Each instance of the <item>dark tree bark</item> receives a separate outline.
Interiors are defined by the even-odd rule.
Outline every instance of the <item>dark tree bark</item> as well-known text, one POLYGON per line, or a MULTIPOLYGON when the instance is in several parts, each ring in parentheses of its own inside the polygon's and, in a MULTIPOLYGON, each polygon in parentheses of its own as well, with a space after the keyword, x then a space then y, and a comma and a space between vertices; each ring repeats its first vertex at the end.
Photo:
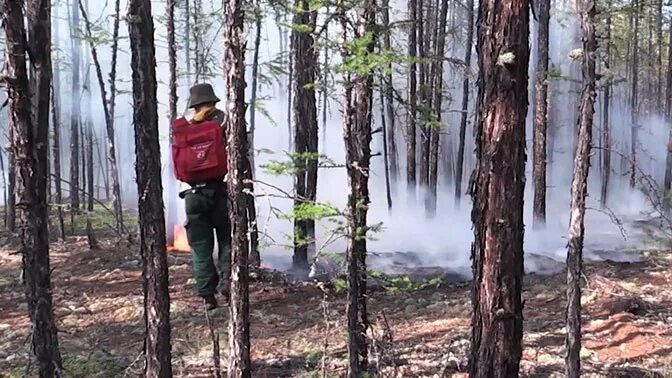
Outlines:
POLYGON ((80 135, 80 101, 81 85, 80 81, 81 49, 79 30, 80 21, 79 6, 78 2, 73 0, 71 12, 72 22, 71 26, 72 48, 72 73, 71 94, 70 127, 70 148, 71 152, 70 163, 70 199, 73 212, 78 211, 80 204, 80 135))
POLYGON ((261 39, 262 23, 264 18, 259 0, 257 0, 255 4, 255 30, 254 49, 252 67, 252 73, 251 96, 250 103, 251 107, 249 111, 250 115, 249 138, 249 145, 250 153, 248 157, 252 171, 251 172, 252 177, 255 177, 255 143, 256 121, 256 105, 257 99, 259 68, 259 58, 261 39))
POLYGON ((224 36, 225 45, 224 56, 225 88, 227 88, 226 105, 227 112, 225 122, 228 139, 228 165, 229 169, 228 188, 231 206, 229 210, 232 240, 231 252, 232 256, 229 325, 229 354, 228 377, 239 378, 251 377, 249 305, 249 281, 248 258, 249 245, 248 232, 248 202, 245 181, 251 175, 245 171, 250 169, 248 157, 247 134, 245 119, 246 106, 245 101, 245 57, 246 41, 243 31, 244 17, 242 0, 228 0, 223 7, 225 29, 224 36))
MULTIPOLYGON (((603 209, 607 207, 608 192, 611 170, 611 149, 612 145, 611 140, 610 112, 611 90, 611 79, 608 78, 604 88, 603 117, 602 144, 603 149, 602 156, 602 176, 601 189, 600 204, 603 209)), ((605 67, 606 71, 609 71, 611 67, 611 36, 612 22, 611 13, 608 13, 606 23, 606 35, 605 44, 606 48, 605 67)))
POLYGON ((432 105, 434 108, 434 115, 437 125, 433 126, 429 129, 431 139, 430 142, 430 156, 429 187, 425 202, 426 213, 433 218, 436 212, 437 198, 438 176, 439 129, 438 125, 442 124, 443 84, 443 60, 446 38, 446 34, 447 16, 449 4, 447 0, 441 0, 441 6, 436 44, 435 57, 433 61, 431 76, 433 91, 432 105))
POLYGON ((474 0, 467 0, 467 36, 465 50, 465 64, 462 93, 462 102, 461 117, 459 135, 459 141, 455 180, 455 204, 459 206, 462 194, 462 186, 464 165, 465 145, 466 132, 468 117, 468 110, 470 86, 470 78, 472 46, 474 27, 474 0))
POLYGON ((51 77, 51 55, 50 5, 48 1, 30 0, 26 5, 28 24, 28 37, 24 28, 23 1, 1 0, 0 13, 5 34, 5 83, 7 87, 10 120, 9 124, 13 132, 12 147, 16 161, 16 191, 18 210, 18 228, 21 240, 20 251, 22 255, 23 278, 31 328, 31 349, 37 360, 40 378, 50 378, 63 374, 56 326, 53 316, 52 291, 50 273, 48 225, 47 183, 48 169, 47 165, 51 77), (30 73, 31 81, 29 84, 25 52, 30 48, 30 73), (30 93, 34 94, 34 105, 31 110, 30 93))
POLYGON ((387 135, 386 108, 385 96, 383 88, 385 87, 385 83, 380 83, 380 109, 381 123, 383 146, 384 170, 385 181, 386 187, 386 199, 387 203, 388 211, 392 211, 392 197, 390 181, 390 174, 389 151, 387 135))
POLYGON ((417 53, 417 0, 408 0, 408 9, 411 24, 408 37, 409 54, 410 59, 408 77, 408 99, 409 105, 407 117, 407 136, 406 140, 407 176, 407 184, 408 200, 412 202, 415 198, 416 192, 416 127, 417 105, 417 66, 415 61, 417 53))
POLYGON ((632 61, 631 68, 631 95, 630 99, 631 113, 631 140, 630 163, 630 187, 634 189, 636 182, 636 177, 637 155, 636 151, 638 142, 638 114, 639 110, 638 93, 638 75, 639 71, 638 46, 640 18, 641 4, 642 0, 632 0, 634 22, 633 41, 631 56, 632 61))
POLYGON ((419 92, 418 96, 420 101, 418 108, 419 115, 418 118, 420 133, 420 168, 418 178, 419 187, 426 191, 428 187, 429 173, 429 153, 430 143, 429 116, 427 89, 427 72, 425 60, 427 55, 426 42, 429 36, 425 37, 425 23, 426 21, 424 13, 424 0, 416 0, 417 9, 416 13, 417 19, 416 27, 417 33, 418 57, 420 61, 418 65, 418 76, 419 92))
POLYGON ((546 151, 547 143, 548 99, 548 84, 549 38, 550 5, 550 0, 537 0, 538 24, 536 81, 535 87, 536 95, 536 105, 534 111, 533 165, 534 193, 533 208, 534 220, 533 227, 539 229, 545 227, 546 219, 546 201, 547 155, 546 151))
MULTIPOLYGON (((60 67, 55 64, 52 68, 53 88, 52 95, 52 125, 53 131, 52 156, 54 180, 54 201, 56 204, 56 210, 59 226, 60 238, 64 241, 66 236, 62 203, 63 201, 61 175, 61 107, 60 97, 61 93, 60 67)), ((58 7, 55 7, 53 19, 55 20, 53 28, 53 41, 59 41, 59 35, 58 7)))
POLYGON ((580 10, 583 47, 582 73, 584 86, 581 95, 578 124, 579 130, 578 147, 574 161, 574 170, 571 189, 570 218, 568 237, 567 272, 567 327, 568 331, 566 341, 567 354, 566 359, 566 375, 570 378, 580 378, 580 366, 581 334, 581 291, 580 282, 582 274, 582 255, 584 235, 584 218, 586 206, 587 182, 590 163, 591 140, 592 136, 594 105, 596 97, 596 65, 597 43, 595 31, 595 24, 596 10, 595 0, 582 0, 580 10))
MULTIPOLYGON (((292 30, 291 47, 293 62, 294 81, 293 85, 294 97, 293 106, 294 118, 294 162, 296 166, 294 210, 298 213, 301 207, 315 202, 317 185, 318 145, 318 126, 315 90, 313 85, 316 79, 317 55, 312 34, 316 24, 317 11, 310 11, 308 0, 297 0, 295 4, 295 11, 292 30), (300 30, 298 26, 305 27, 311 31, 300 30)), ((294 268, 300 271, 307 271, 309 266, 308 261, 308 255, 315 252, 315 220, 296 217, 294 221, 294 253, 293 264, 294 268)))
POLYGON ((131 61, 134 105, 133 120, 135 130, 136 162, 136 178, 138 194, 138 207, 140 235, 140 246, 143 269, 144 313, 146 331, 144 344, 145 362, 144 377, 172 377, 171 354, 171 330, 169 318, 170 302, 168 287, 168 272, 166 250, 166 239, 161 180, 161 164, 158 127, 156 67, 154 40, 154 29, 150 0, 130 0, 128 6, 128 22, 131 51, 131 61))
MULTIPOLYGON (((346 257, 348 288, 348 296, 346 309, 348 332, 348 378, 358 378, 367 370, 368 356, 366 335, 369 324, 367 312, 367 271, 366 262, 367 248, 366 237, 368 230, 367 219, 368 207, 370 202, 368 184, 371 154, 370 150, 373 92, 373 72, 346 73, 344 112, 344 137, 346 152, 346 161, 349 189, 347 204, 347 231, 348 243, 346 257)), ((375 1, 368 0, 357 8, 357 21, 352 39, 356 40, 362 38, 368 33, 374 33, 375 23, 375 1)), ((375 34, 366 47, 368 54, 373 54, 375 43, 375 34)), ((344 37, 348 40, 346 20, 343 20, 344 37)), ((348 53, 344 52, 344 60, 348 59, 348 53)))
MULTIPOLYGON (((399 179, 399 160, 396 137, 396 115, 394 111, 394 93, 392 69, 391 61, 387 67, 383 86, 385 106, 384 110, 387 127, 387 136, 386 140, 388 148, 389 166, 391 185, 395 186, 399 179)), ((389 11, 390 9, 389 0, 383 0, 381 6, 382 26, 385 30, 381 35, 382 41, 382 45, 384 52, 392 50, 391 41, 390 18, 389 11)))
POLYGON ((663 60, 663 47, 664 41, 662 24, 663 24, 663 0, 658 0, 656 4, 657 9, 656 12, 656 39, 658 47, 657 46, 656 60, 656 71, 657 75, 655 96, 656 98, 656 111, 660 113, 663 109, 663 60))
MULTIPOLYGON (((177 90, 178 79, 177 70, 177 52, 175 26, 175 0, 166 0, 166 14, 167 18, 166 22, 169 62, 170 77, 169 90, 169 118, 171 122, 177 118, 178 111, 177 110, 178 97, 177 90)), ((173 244, 175 238, 174 231, 174 227, 178 222, 177 208, 172 201, 168 202, 166 210, 166 238, 168 244, 173 244)), ((174 176, 174 169, 167 169, 167 178, 166 189, 168 198, 175 199, 178 193, 178 183, 174 176)), ((172 154, 168 154, 169 163, 169 167, 173 167, 172 154)), ((172 133, 168 139, 172 140, 172 133)), ((169 132, 172 132, 172 127, 169 132)))
MULTIPOLYGON (((672 181, 672 128, 668 136, 666 163, 665 169, 663 205, 664 211, 669 212, 671 205, 672 181)), ((667 91, 665 101, 665 118, 668 125, 672 122, 672 28, 670 28, 669 35, 668 61, 666 83, 667 91)))
POLYGON ((522 318, 523 238, 523 197, 525 182, 525 122, 528 104, 527 93, 528 88, 529 36, 529 2, 525 0, 481 0, 478 15, 478 40, 477 47, 480 72, 477 122, 475 135, 477 164, 470 186, 473 200, 472 219, 474 230, 474 242, 472 247, 473 277, 472 305, 473 309, 470 365, 470 378, 518 378, 522 347, 522 318))

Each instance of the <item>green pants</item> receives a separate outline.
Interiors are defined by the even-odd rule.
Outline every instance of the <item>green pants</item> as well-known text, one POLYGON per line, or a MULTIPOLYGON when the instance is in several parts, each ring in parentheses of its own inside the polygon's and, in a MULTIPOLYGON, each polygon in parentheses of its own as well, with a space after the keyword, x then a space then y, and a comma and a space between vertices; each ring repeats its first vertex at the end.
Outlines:
POLYGON ((192 249, 193 270, 198 295, 202 297, 214 295, 218 288, 228 290, 230 275, 230 251, 231 231, 228 210, 228 198, 226 186, 222 185, 212 186, 190 190, 184 195, 187 220, 185 226, 189 243, 192 249), (219 252, 217 268, 213 257, 214 243, 213 231, 216 232, 219 252))

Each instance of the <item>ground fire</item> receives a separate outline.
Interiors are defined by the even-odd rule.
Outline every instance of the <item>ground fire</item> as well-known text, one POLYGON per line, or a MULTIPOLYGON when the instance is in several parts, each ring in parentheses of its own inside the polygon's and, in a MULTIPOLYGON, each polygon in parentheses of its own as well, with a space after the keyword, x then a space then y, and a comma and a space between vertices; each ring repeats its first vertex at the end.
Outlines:
POLYGON ((168 250, 170 251, 189 252, 191 249, 188 240, 185 228, 181 225, 174 225, 173 233, 174 237, 173 242, 168 244, 168 250))

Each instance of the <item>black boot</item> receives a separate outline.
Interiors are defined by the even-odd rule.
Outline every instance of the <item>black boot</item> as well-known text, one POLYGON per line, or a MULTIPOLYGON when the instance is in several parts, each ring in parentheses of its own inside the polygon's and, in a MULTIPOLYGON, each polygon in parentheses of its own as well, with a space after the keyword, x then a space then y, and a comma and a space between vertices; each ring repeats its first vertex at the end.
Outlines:
POLYGON ((208 311, 216 309, 218 306, 218 304, 216 300, 214 295, 210 295, 203 298, 205 306, 208 311))

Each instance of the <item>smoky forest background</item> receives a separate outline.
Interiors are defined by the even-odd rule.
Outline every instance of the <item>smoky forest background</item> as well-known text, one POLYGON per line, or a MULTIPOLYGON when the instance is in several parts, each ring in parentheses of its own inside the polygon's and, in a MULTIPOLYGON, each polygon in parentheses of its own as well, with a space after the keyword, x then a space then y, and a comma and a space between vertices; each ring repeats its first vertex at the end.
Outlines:
POLYGON ((520 377, 672 377, 672 4, 658 0, 225 0, 0 0, 2 67, 0 78, 0 377, 520 377), (178 194, 189 187, 174 178, 170 150, 170 121, 191 113, 187 106, 191 85, 212 83, 226 117, 229 210, 232 266, 230 304, 208 312, 194 290, 184 202, 178 194))

